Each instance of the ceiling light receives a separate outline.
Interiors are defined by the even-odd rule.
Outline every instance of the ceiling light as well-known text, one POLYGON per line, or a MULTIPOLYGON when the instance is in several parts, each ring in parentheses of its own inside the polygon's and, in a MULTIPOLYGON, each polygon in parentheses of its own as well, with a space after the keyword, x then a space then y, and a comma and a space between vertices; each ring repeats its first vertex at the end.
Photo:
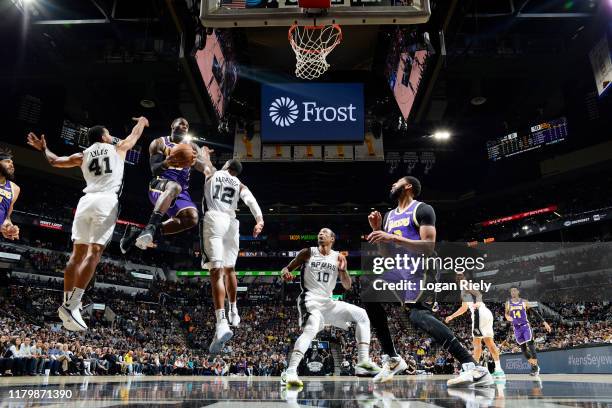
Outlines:
POLYGON ((479 106, 485 103, 487 100, 485 97, 481 96, 476 96, 471 99, 471 104, 475 106, 479 106))
POLYGON ((446 140, 450 139, 450 132, 441 130, 442 131, 437 131, 431 136, 436 140, 446 140))
POLYGON ((155 107, 156 106, 154 101, 150 99, 143 99, 140 101, 140 105, 145 108, 150 109, 155 107))

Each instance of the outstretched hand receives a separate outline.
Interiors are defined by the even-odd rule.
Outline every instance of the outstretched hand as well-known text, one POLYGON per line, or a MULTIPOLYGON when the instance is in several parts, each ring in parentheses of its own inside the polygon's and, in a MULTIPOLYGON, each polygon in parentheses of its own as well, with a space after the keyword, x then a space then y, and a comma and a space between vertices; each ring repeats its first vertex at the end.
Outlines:
POLYGON ((283 268, 282 272, 281 270, 281 276, 284 281, 292 281, 294 277, 290 271, 286 268, 283 268))
POLYGON ((203 146, 202 145, 201 150, 203 154, 208 154, 208 157, 210 157, 210 154, 214 152, 214 149, 210 149, 208 146, 203 146))
POLYGON ((131 119, 137 122, 143 122, 145 127, 149 127, 149 122, 147 118, 143 116, 139 116, 141 117, 134 117, 131 119))
POLYGON ((11 224, 3 224, 0 229, 0 232, 5 239, 12 240, 19 239, 19 233, 20 231, 18 226, 11 224))
POLYGON ((30 132, 27 137, 27 141, 28 145, 29 145, 36 149, 36 150, 43 151, 47 149, 47 145, 44 133, 39 139, 34 132, 30 132))
POLYGON ((263 221, 259 221, 254 227, 253 232, 253 237, 256 238, 257 238, 260 233, 262 232, 264 225, 263 221))
POLYGON ((377 243, 381 243, 392 242, 395 238, 394 234, 391 234, 380 230, 376 230, 369 234, 367 238, 368 242, 371 244, 377 243))
POLYGON ((382 226, 382 217, 381 213, 377 211, 374 211, 370 213, 368 217, 368 221, 373 231, 380 230, 382 226))

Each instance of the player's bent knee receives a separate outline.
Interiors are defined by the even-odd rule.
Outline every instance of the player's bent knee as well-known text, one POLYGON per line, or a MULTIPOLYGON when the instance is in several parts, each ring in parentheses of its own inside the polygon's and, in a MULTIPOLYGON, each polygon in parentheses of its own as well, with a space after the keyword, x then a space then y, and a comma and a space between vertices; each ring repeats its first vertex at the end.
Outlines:
POLYGON ((315 336, 323 327, 323 319, 321 315, 317 313, 312 313, 308 318, 303 328, 303 331, 312 334, 313 332, 315 336))
POLYGON ((95 244, 91 244, 89 248, 87 256, 87 259, 91 261, 99 261, 101 258, 102 254, 104 250, 104 246, 103 245, 95 244))
POLYGON ((210 270, 210 274, 213 279, 217 279, 223 276, 224 271, 222 267, 222 262, 214 262, 211 264, 213 264, 212 268, 210 270))
POLYGON ((177 196, 182 192, 182 188, 180 184, 177 183, 172 181, 168 181, 165 187, 164 191, 171 195, 173 195, 177 196))
POLYGON ((524 343, 520 345, 521 350, 526 359, 531 359, 531 354, 527 347, 525 343, 524 343))
POLYGON ((179 214, 179 220, 180 218, 182 224, 187 228, 189 228, 193 227, 197 225, 199 220, 198 213, 195 209, 191 208, 190 208, 183 211, 179 214))
POLYGON ((425 310, 419 309, 411 309, 409 316, 409 320, 418 327, 427 332, 434 335, 434 331, 448 333, 452 334, 448 328, 438 320, 429 312, 425 310))
POLYGON ((351 314, 353 319, 356 323, 370 323, 367 313, 363 308, 355 307, 351 310, 351 314))
POLYGON ((83 262, 86 256, 86 253, 80 253, 78 254, 72 254, 69 259, 68 264, 71 265, 77 265, 83 262))

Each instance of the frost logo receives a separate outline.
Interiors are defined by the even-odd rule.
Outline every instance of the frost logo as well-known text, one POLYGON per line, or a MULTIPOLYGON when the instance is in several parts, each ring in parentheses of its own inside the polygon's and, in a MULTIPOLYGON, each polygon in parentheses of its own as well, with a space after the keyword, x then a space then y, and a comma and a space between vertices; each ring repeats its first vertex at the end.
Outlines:
POLYGON ((298 109, 297 105, 295 101, 287 97, 281 97, 274 100, 271 104, 269 108, 269 115, 273 123, 278 126, 284 127, 289 126, 295 122, 298 117, 298 109))

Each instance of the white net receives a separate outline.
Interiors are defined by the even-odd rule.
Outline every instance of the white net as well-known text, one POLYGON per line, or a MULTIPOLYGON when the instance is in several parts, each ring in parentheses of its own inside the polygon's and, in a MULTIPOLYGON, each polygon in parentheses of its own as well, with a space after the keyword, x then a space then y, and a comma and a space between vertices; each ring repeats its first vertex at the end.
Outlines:
POLYGON ((342 32, 340 26, 336 24, 324 26, 301 26, 294 24, 289 30, 289 41, 296 56, 296 67, 295 74, 298 78, 311 80, 317 78, 327 71, 330 65, 326 61, 327 55, 342 41, 342 32))

